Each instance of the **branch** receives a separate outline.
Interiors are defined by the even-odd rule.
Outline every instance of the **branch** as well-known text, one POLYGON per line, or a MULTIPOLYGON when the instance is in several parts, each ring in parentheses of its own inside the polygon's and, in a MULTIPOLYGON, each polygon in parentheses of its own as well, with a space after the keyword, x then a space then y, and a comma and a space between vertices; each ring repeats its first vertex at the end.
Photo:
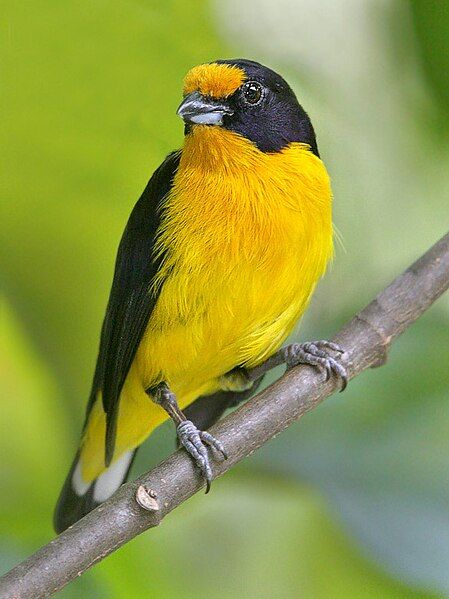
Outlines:
MULTIPOLYGON (((103 558, 142 532, 159 524, 165 516, 203 487, 204 482, 189 456, 183 451, 177 451, 162 463, 135 481, 125 484, 107 501, 12 570, 0 579, 0 596, 18 599, 48 597, 103 558)), ((449 232, 349 322, 333 339, 346 350, 342 360, 348 371, 349 378, 353 378, 366 369, 384 364, 392 342, 425 311, 449 286, 449 232)), ((310 367, 302 366, 291 370, 276 382, 213 427, 213 434, 223 442, 229 453, 228 461, 215 463, 215 474, 221 475, 317 405, 334 392, 339 384, 334 378, 324 383, 322 374, 310 367)))

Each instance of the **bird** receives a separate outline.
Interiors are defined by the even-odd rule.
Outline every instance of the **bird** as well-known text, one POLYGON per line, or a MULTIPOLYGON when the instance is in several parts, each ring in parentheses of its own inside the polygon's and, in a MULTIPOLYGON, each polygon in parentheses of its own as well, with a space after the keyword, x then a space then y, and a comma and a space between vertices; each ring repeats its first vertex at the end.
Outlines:
POLYGON ((54 529, 61 532, 111 496, 127 477, 138 447, 162 423, 170 417, 176 427, 178 443, 190 454, 208 490, 213 476, 213 460, 226 459, 228 449, 207 430, 227 409, 252 395, 273 363, 285 363, 288 369, 300 364, 314 365, 346 386, 347 376, 340 359, 343 349, 326 340, 282 346, 306 310, 318 280, 322 277, 333 255, 332 192, 329 175, 321 159, 312 122, 287 82, 273 70, 249 59, 222 59, 192 67, 184 79, 182 102, 176 112, 185 124, 182 148, 169 154, 152 176, 130 215, 119 245, 111 290, 101 331, 98 355, 79 447, 55 508, 54 529))

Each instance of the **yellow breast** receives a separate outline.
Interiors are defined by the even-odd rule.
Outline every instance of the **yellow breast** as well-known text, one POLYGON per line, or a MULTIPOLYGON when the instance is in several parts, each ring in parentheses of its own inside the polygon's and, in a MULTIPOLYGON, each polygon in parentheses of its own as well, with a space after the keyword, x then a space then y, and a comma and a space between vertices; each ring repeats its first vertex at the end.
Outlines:
POLYGON ((138 354, 138 364, 145 385, 154 384, 154 379, 168 381, 181 398, 213 387, 213 380, 237 365, 254 366, 275 351, 283 342, 304 310, 315 285, 332 254, 331 193, 328 175, 322 162, 302 144, 296 143, 276 154, 263 153, 243 137, 218 127, 199 126, 187 136, 173 187, 162 216, 162 224, 157 247, 166 256, 156 284, 161 286, 161 292, 138 354))
MULTIPOLYGON (((302 314, 317 281, 323 273, 332 253, 331 193, 328 175, 322 162, 303 145, 296 143, 278 153, 264 154, 242 137, 217 127, 197 126, 186 138, 179 168, 162 216, 162 224, 157 247, 165 257, 156 285, 160 285, 160 294, 121 394, 115 456, 136 447, 167 417, 166 413, 149 399, 144 390, 163 380, 167 381, 183 408, 201 395, 213 392, 220 387, 219 377, 238 365, 254 366, 279 348, 302 314)), ((90 481, 104 469, 104 413, 99 399, 93 407, 83 443, 83 477, 90 481)))

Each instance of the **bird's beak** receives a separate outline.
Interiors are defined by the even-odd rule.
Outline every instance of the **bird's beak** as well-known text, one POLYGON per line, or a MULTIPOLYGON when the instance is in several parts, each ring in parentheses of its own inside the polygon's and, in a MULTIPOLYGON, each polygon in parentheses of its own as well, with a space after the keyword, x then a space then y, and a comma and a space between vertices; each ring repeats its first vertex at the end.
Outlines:
POLYGON ((233 110, 227 104, 222 101, 207 98, 196 91, 186 96, 176 112, 186 123, 209 125, 221 125, 224 114, 233 115, 233 110))

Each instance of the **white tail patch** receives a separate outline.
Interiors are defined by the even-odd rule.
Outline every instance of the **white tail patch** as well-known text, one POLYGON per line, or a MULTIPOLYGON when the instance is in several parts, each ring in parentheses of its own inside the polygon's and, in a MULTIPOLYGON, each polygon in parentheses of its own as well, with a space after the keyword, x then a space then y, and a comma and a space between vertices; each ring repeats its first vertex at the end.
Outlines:
POLYGON ((124 479, 132 459, 134 452, 133 450, 125 453, 108 467, 106 471, 101 474, 96 480, 94 484, 94 489, 93 498, 95 502, 100 503, 109 498, 119 487, 122 483, 124 479))
POLYGON ((77 464, 72 476, 72 486, 75 492, 79 496, 83 496, 87 492, 91 485, 91 482, 85 482, 82 477, 81 468, 81 462, 82 461, 78 460, 77 464))

